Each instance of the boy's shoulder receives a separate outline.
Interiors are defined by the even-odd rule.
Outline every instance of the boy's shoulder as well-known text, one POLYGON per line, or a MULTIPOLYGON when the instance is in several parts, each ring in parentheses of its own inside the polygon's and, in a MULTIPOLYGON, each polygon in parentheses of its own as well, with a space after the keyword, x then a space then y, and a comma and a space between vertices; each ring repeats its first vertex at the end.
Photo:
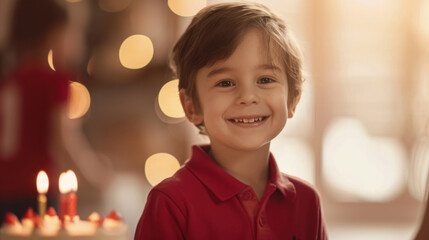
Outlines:
POLYGON ((316 191, 315 186, 314 188, 313 184, 312 184, 305 180, 301 178, 291 175, 281 172, 281 174, 283 177, 287 177, 290 182, 297 188, 298 188, 304 191, 316 191))
POLYGON ((179 185, 180 185, 188 180, 189 176, 188 177, 189 172, 186 168, 185 166, 181 166, 172 176, 167 178, 163 180, 152 188, 161 191, 163 191, 173 187, 173 188, 178 186, 179 185))
POLYGON ((295 196, 296 200, 300 201, 304 199, 308 199, 307 200, 319 202, 320 196, 319 192, 318 191, 315 187, 315 186, 308 182, 300 178, 281 172, 281 174, 280 172, 282 178, 287 178, 287 179, 293 186, 295 190, 295 196))
POLYGON ((180 168, 174 175, 162 181, 158 184, 152 188, 151 192, 159 192, 172 198, 176 199, 180 195, 184 195, 189 194, 190 190, 197 188, 198 183, 195 178, 189 170, 185 165, 180 168))

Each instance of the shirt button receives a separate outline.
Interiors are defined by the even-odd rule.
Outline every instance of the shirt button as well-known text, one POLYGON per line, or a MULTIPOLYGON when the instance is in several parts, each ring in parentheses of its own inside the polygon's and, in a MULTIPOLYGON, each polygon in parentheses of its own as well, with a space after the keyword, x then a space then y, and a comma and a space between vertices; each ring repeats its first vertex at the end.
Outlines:
POLYGON ((251 200, 253 198, 253 194, 249 191, 245 191, 242 196, 243 200, 251 200))

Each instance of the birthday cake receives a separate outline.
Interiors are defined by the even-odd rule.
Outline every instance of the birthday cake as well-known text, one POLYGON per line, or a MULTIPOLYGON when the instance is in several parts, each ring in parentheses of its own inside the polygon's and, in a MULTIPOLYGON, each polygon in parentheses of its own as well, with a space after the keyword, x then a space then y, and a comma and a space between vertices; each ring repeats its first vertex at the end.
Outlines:
POLYGON ((5 240, 80 240, 129 240, 130 238, 128 227, 114 210, 103 220, 100 214, 94 212, 89 216, 87 220, 81 220, 77 215, 72 218, 66 216, 62 222, 54 210, 51 206, 48 210, 42 221, 30 207, 21 221, 12 213, 7 213, 3 224, 0 230, 0 239, 5 240))

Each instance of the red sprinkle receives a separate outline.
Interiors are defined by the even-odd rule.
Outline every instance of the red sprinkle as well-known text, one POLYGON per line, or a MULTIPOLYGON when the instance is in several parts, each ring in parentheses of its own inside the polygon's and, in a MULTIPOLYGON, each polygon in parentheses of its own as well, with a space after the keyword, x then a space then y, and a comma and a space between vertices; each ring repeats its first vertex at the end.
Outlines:
POLYGON ((89 215, 88 220, 88 221, 93 222, 99 225, 101 225, 103 221, 102 216, 97 212, 93 212, 89 215))
POLYGON ((47 211, 47 215, 51 216, 52 217, 57 216, 57 214, 54 208, 53 207, 49 207, 47 211))
POLYGON ((118 221, 121 221, 122 219, 117 213, 116 211, 111 211, 107 217, 107 218, 118 221))
POLYGON ((10 212, 7 212, 5 215, 4 222, 5 224, 14 225, 18 222, 19 222, 19 221, 16 215, 10 212))
POLYGON ((30 207, 29 207, 26 212, 23 218, 28 219, 34 220, 34 212, 32 208, 30 207))

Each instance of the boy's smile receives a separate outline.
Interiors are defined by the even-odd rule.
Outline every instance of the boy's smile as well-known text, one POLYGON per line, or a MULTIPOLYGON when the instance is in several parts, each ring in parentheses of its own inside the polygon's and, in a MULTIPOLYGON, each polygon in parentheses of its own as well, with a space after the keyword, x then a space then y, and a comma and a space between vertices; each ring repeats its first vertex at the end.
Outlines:
POLYGON ((220 146, 243 151, 256 150, 270 142, 283 128, 288 117, 287 100, 288 96, 287 79, 285 69, 273 47, 268 48, 267 42, 261 31, 252 29, 247 32, 231 56, 225 60, 219 61, 213 65, 204 67, 198 71, 196 78, 196 87, 201 109, 194 109, 194 103, 190 112, 185 105, 188 118, 195 124, 203 123, 209 136, 213 148, 220 146))
POLYGON ((258 126, 264 122, 267 118, 266 116, 245 116, 241 117, 235 117, 227 120, 239 126, 246 127, 251 127, 258 126))

